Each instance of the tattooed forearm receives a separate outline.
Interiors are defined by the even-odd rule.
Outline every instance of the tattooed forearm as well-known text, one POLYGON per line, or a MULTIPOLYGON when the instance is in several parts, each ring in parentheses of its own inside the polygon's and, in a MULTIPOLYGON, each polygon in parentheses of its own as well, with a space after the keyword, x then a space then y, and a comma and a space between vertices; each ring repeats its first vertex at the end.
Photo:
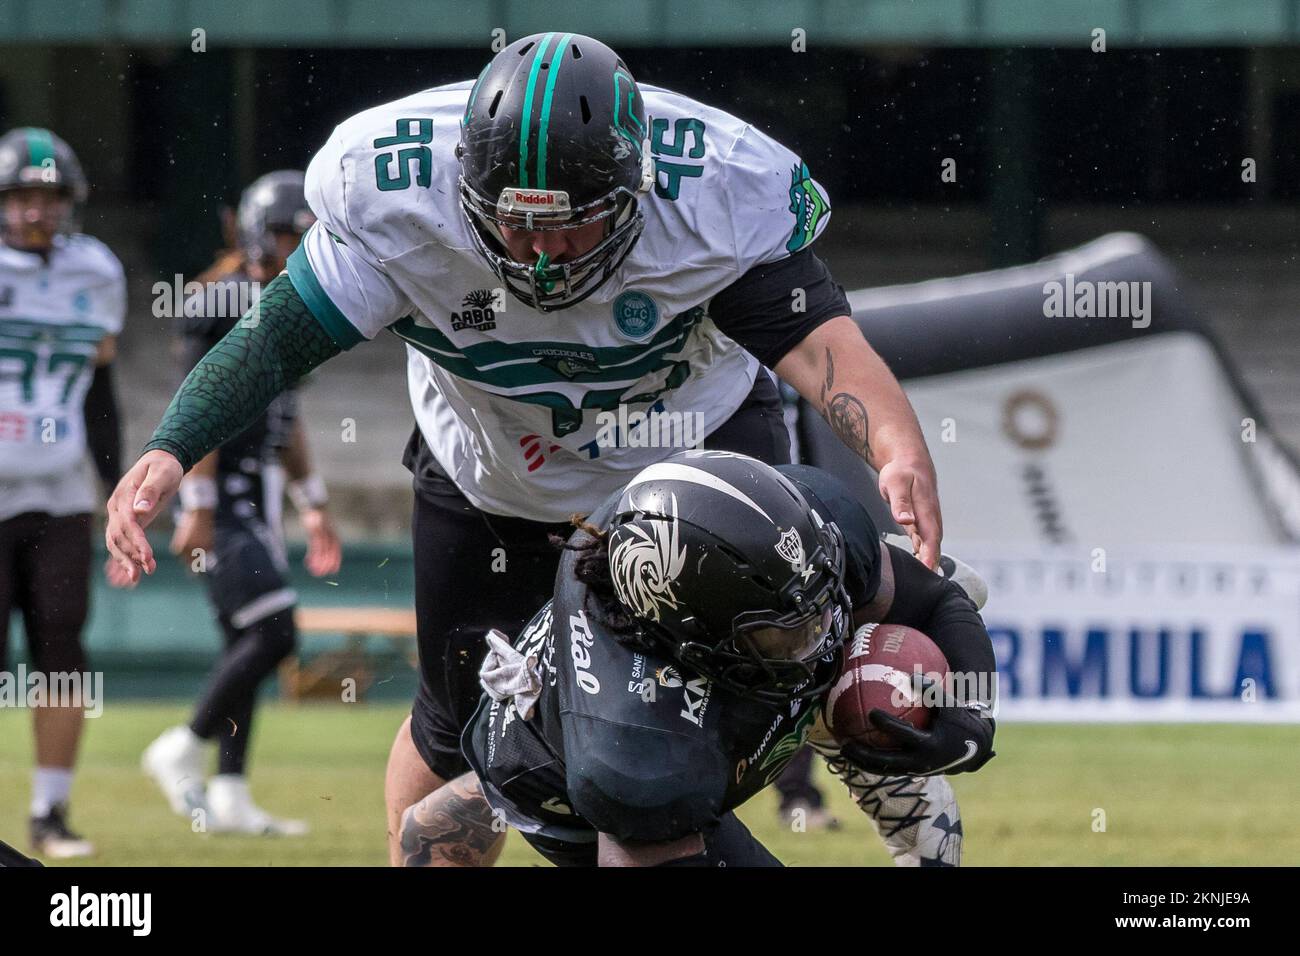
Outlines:
POLYGON ((827 400, 835 380, 834 360, 832 351, 828 346, 825 351, 825 377, 821 391, 823 413, 837 435, 852 450, 865 460, 869 455, 866 408, 860 400, 848 392, 840 392, 827 400))
POLYGON ((826 376, 821 393, 822 407, 826 408, 826 398, 834 383, 834 368, 833 355, 831 349, 827 347, 825 356, 826 364, 826 376))
POLYGON ((400 843, 404 866, 453 866, 470 867, 490 865, 496 843, 505 834, 494 826, 494 816, 473 775, 468 774, 449 783, 406 810, 402 817, 400 843))
POLYGON ((870 451, 868 443, 868 419, 865 407, 861 400, 847 392, 840 392, 831 398, 825 407, 825 415, 835 434, 852 450, 865 460, 869 459, 870 451))

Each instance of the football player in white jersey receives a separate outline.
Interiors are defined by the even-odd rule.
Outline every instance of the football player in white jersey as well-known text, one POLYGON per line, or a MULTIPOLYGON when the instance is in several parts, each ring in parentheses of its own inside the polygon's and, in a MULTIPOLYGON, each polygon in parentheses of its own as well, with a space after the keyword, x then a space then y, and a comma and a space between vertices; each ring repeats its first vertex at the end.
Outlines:
POLYGON ((896 380, 853 323, 845 295, 810 247, 829 222, 829 200, 801 159, 750 124, 669 90, 638 86, 618 54, 590 37, 550 32, 520 39, 497 54, 475 81, 441 86, 361 113, 341 124, 308 168, 306 194, 318 221, 259 302, 259 322, 241 323, 196 366, 110 502, 106 541, 133 581, 156 566, 143 531, 195 461, 246 425, 280 389, 337 353, 389 329, 408 344, 408 383, 416 422, 405 460, 415 477, 414 541, 421 690, 393 745, 386 784, 391 858, 400 859, 399 830, 403 810, 465 769, 459 737, 478 700, 477 670, 488 628, 514 633, 552 592, 558 557, 547 535, 567 533, 572 512, 588 512, 639 470, 688 444, 748 454, 775 465, 789 460, 789 444, 770 368, 822 411, 843 441, 880 472, 880 491, 928 567, 939 560, 941 520, 933 465, 912 409, 896 380))
MULTIPOLYGON (((80 635, 88 611, 92 510, 101 499, 86 451, 107 490, 119 479, 120 436, 110 371, 126 308, 125 277, 118 259, 99 240, 77 233, 77 214, 87 195, 87 183, 74 153, 64 141, 44 129, 22 128, 0 138, 0 668, 8 668, 7 641, 12 610, 22 612, 33 672, 89 675, 80 635)), ((67 810, 84 713, 81 701, 50 701, 34 710, 36 754, 29 834, 34 851, 54 859, 92 855, 93 846, 68 828, 67 810)), ((110 578, 121 569, 109 561, 110 578)))

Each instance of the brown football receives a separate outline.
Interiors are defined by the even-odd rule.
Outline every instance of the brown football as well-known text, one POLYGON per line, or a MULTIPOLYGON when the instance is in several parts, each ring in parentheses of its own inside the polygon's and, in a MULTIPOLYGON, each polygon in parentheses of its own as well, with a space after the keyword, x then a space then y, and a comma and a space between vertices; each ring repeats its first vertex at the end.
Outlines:
POLYGON ((877 749, 897 749, 898 743, 887 730, 875 727, 868 718, 872 710, 877 708, 908 722, 920 730, 929 727, 930 714, 914 677, 918 667, 922 674, 942 683, 947 678, 949 667, 943 653, 926 634, 904 625, 871 623, 860 627, 842 649, 840 675, 827 693, 824 710, 827 727, 839 741, 853 741, 877 749))

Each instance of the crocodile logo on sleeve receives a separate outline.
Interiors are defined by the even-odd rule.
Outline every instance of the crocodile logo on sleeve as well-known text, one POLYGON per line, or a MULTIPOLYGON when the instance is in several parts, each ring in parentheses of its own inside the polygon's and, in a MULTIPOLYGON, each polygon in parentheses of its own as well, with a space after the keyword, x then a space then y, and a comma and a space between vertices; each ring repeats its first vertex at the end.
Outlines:
POLYGON ((787 251, 793 254, 808 244, 816 236, 819 225, 830 209, 829 203, 814 181, 806 164, 801 162, 799 166, 792 167, 789 193, 790 201, 789 211, 795 215, 795 225, 786 246, 787 251))

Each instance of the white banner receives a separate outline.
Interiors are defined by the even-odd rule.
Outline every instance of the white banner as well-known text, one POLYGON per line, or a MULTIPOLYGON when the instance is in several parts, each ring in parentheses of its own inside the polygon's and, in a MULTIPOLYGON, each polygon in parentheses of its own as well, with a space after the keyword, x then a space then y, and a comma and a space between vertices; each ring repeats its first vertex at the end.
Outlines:
POLYGON ((1087 721, 1221 721, 1300 722, 1300 548, 1225 549, 1190 546, 1126 552, 945 542, 945 549, 976 567, 989 583, 990 597, 982 613, 992 637, 999 668, 999 717, 1012 720, 1087 721))

